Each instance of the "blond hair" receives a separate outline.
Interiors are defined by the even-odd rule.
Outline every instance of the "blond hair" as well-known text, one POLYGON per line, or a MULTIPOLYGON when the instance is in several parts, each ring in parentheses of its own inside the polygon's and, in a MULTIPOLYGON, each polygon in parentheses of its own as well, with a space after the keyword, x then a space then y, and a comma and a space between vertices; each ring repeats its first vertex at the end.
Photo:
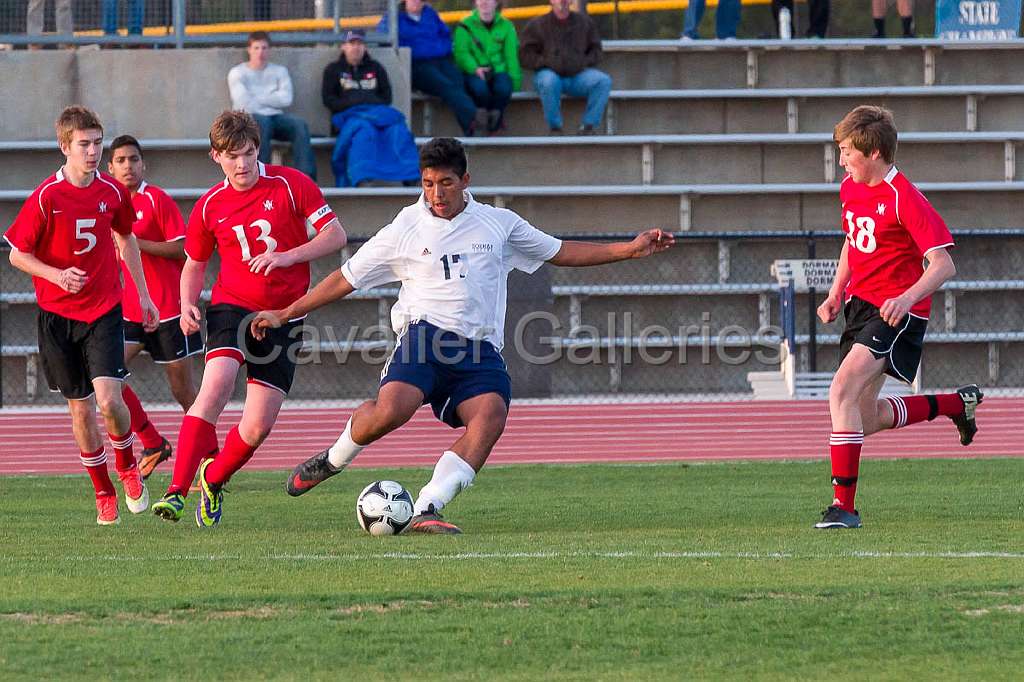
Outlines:
POLYGON ((56 134, 58 143, 62 146, 70 144, 75 131, 98 129, 102 134, 103 128, 97 115, 87 108, 79 105, 68 106, 63 110, 55 123, 56 134))

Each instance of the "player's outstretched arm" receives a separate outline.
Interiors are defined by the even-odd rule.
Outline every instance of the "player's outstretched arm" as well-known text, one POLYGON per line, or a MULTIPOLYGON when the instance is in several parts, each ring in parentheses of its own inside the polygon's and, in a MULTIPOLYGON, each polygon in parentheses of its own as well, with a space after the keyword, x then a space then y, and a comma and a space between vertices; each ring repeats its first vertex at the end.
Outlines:
POLYGON ((12 247, 9 257, 10 263, 18 269, 32 276, 47 280, 70 293, 76 293, 82 289, 88 280, 87 272, 73 266, 63 270, 46 264, 40 260, 33 253, 21 251, 12 247))
POLYGON ((156 241, 137 238, 140 251, 147 254, 168 259, 184 261, 186 257, 183 238, 171 241, 156 241))
POLYGON ((272 270, 314 260, 340 250, 347 242, 347 236, 344 229, 337 220, 333 220, 327 225, 310 241, 302 245, 283 252, 266 252, 253 257, 249 263, 251 272, 269 274, 272 270))
POLYGON ((817 312, 819 319, 826 324, 834 321, 838 316, 842 308, 845 290, 851 275, 848 259, 849 242, 844 241, 835 276, 834 281, 824 302, 818 307, 817 312))
POLYGON ((159 313, 149 294, 141 260, 141 253, 135 235, 130 233, 125 235, 112 231, 120 253, 128 268, 139 294, 143 326, 146 331, 155 331, 159 325, 159 313))
POLYGON ((956 274, 956 269, 950 254, 946 248, 938 248, 928 252, 925 256, 928 264, 918 281, 904 292, 901 296, 886 300, 880 308, 880 316, 891 326, 897 326, 903 318, 918 301, 934 293, 945 282, 956 274))
POLYGON ((180 327, 186 336, 199 331, 201 315, 198 306, 198 301, 201 293, 207 262, 195 260, 188 256, 181 272, 180 285, 180 293, 181 315, 179 322, 180 327))
POLYGON ((267 328, 277 328, 286 321, 302 317, 315 310, 334 301, 341 299, 352 293, 355 289, 339 270, 335 270, 311 290, 288 307, 282 310, 268 311, 262 311, 251 321, 250 328, 252 335, 258 339, 263 339, 267 328))
POLYGON ((672 247, 675 242, 673 234, 657 229, 652 229, 641 233, 630 242, 619 242, 606 244, 576 241, 563 241, 560 249, 548 262, 558 266, 577 267, 598 265, 636 258, 641 258, 665 251, 672 247))

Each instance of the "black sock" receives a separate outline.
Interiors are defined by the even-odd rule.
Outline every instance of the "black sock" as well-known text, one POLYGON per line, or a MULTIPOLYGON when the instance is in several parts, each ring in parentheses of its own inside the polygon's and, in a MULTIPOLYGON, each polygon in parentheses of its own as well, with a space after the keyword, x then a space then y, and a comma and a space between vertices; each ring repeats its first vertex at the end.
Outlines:
POLYGON ((913 37, 913 16, 908 16, 904 17, 901 17, 902 24, 904 37, 913 37))
POLYGON ((885 17, 881 18, 874 18, 874 23, 876 32, 875 37, 885 37, 885 17))

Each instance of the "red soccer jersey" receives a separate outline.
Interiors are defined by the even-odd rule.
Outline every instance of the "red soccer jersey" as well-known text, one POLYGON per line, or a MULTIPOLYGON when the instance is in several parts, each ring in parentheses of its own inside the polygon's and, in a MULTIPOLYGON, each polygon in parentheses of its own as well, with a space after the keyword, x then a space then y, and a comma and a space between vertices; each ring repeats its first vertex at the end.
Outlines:
MULTIPOLYGON (((854 182, 849 175, 842 182, 840 192, 843 228, 847 235, 849 264, 851 277, 846 290, 847 296, 856 296, 880 308, 887 299, 899 296, 919 280, 924 270, 923 261, 925 254, 935 249, 954 246, 953 238, 943 220, 919 190, 894 166, 880 183, 874 187, 854 182)), ((932 299, 929 295, 914 305, 910 312, 917 316, 928 318, 932 299)))
MULTIPOLYGON (((132 228, 136 238, 159 242, 176 241, 185 238, 185 224, 175 202, 160 188, 143 182, 132 199, 136 220, 132 228)), ((151 298, 158 309, 161 323, 180 316, 180 278, 184 262, 180 260, 155 256, 142 251, 141 258, 148 290, 151 298)), ((138 291, 126 264, 122 261, 124 288, 122 311, 125 320, 141 324, 142 318, 138 291)))
POLYGON ((85 188, 76 187, 67 181, 61 169, 41 184, 26 201, 12 225, 5 233, 5 239, 19 251, 33 254, 44 263, 62 270, 71 267, 76 267, 86 272, 88 280, 78 293, 73 294, 42 278, 33 277, 38 305, 44 310, 78 321, 92 322, 108 312, 121 301, 121 285, 115 245, 110 231, 114 230, 123 235, 131 234, 134 217, 128 190, 110 176, 97 171, 92 182, 85 188))
POLYGON ((336 217, 326 202, 318 186, 304 174, 294 169, 258 163, 259 179, 252 188, 241 192, 234 189, 227 180, 208 191, 195 206, 189 219, 186 237, 186 253, 194 260, 207 262, 216 246, 221 258, 221 268, 212 293, 212 304, 229 303, 254 311, 286 307, 307 292, 311 272, 308 263, 299 263, 289 267, 275 269, 268 275, 249 272, 249 262, 252 257, 270 251, 286 251, 306 243, 336 217))

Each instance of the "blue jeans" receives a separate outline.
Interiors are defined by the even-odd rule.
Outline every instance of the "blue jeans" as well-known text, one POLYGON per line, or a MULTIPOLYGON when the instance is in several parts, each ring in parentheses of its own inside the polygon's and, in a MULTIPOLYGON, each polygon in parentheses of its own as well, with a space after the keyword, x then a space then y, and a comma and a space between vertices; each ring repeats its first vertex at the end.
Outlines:
POLYGON ((461 128, 465 134, 470 134, 476 111, 476 106, 465 90, 462 72, 457 69, 451 57, 443 57, 438 59, 413 60, 411 67, 411 84, 413 88, 427 94, 439 97, 452 109, 461 128))
MULTIPOLYGON (((128 10, 127 27, 129 35, 141 35, 143 28, 145 0, 128 0, 128 10)), ((113 35, 117 33, 119 0, 102 0, 103 30, 105 35, 113 35)))
POLYGON ((501 115, 494 125, 495 129, 500 128, 501 121, 512 94, 513 86, 511 77, 506 73, 495 73, 487 80, 482 79, 473 74, 465 74, 465 86, 477 107, 491 111, 498 111, 501 115))
POLYGON ((316 166, 310 142, 310 136, 306 122, 302 119, 288 114, 283 113, 271 116, 252 114, 260 128, 261 143, 259 153, 259 160, 265 163, 270 163, 272 154, 272 140, 277 140, 290 142, 294 167, 305 173, 315 181, 317 179, 316 166))
POLYGON ((563 125, 561 109, 561 97, 562 93, 574 97, 585 97, 587 101, 582 123, 596 128, 600 122, 607 104, 612 83, 611 76, 594 68, 587 68, 572 77, 560 76, 550 69, 543 68, 534 74, 533 84, 540 96, 546 121, 550 129, 561 129, 563 125))
MULTIPOLYGON (((741 5, 741 0, 720 0, 716 12, 716 37, 720 39, 735 38, 740 19, 741 5)), ((702 20, 705 9, 705 0, 690 0, 684 15, 683 36, 695 39, 699 38, 697 29, 702 20)))

